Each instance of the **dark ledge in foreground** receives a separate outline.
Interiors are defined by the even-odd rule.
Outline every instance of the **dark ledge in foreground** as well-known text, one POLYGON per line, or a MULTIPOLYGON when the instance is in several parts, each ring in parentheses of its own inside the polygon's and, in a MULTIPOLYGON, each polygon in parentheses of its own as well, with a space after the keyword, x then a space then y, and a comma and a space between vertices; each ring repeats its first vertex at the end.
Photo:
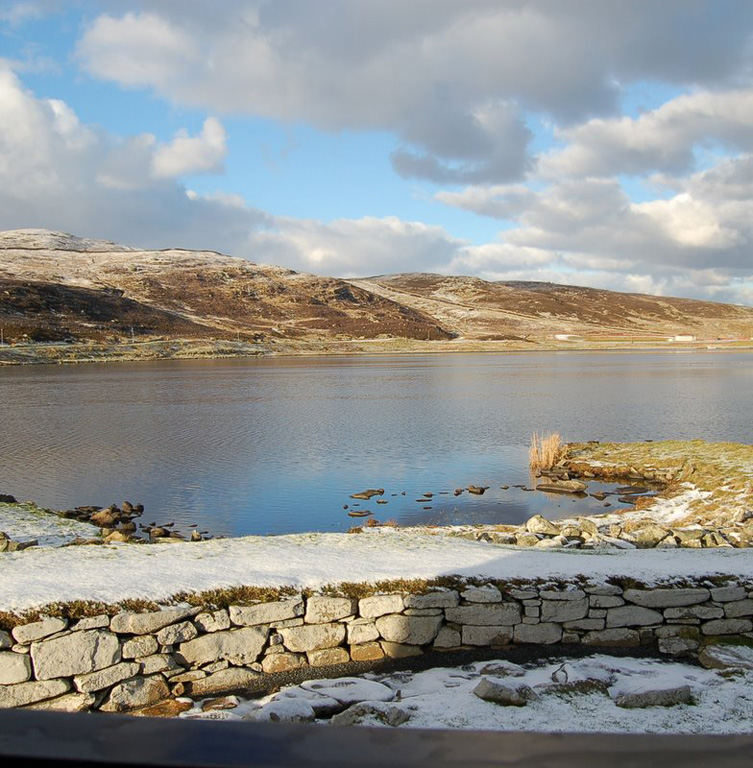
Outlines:
POLYGON ((404 729, 337 728, 321 726, 151 719, 120 716, 76 715, 8 710, 0 712, 0 759, 3 764, 66 766, 152 766, 289 768, 311 766, 377 766, 425 768, 490 766, 494 765, 578 768, 588 764, 616 766, 660 765, 664 768, 688 768, 711 765, 723 768, 749 765, 753 746, 753 735, 721 736, 511 733, 404 729))

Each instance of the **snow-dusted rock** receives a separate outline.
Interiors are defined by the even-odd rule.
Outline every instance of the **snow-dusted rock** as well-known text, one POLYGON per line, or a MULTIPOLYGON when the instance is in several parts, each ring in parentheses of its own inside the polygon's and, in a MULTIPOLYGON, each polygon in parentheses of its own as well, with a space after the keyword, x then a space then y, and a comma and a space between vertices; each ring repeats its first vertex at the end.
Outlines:
POLYGON ((682 704, 689 704, 692 700, 692 693, 689 685, 658 684, 651 681, 641 681, 637 683, 623 688, 615 687, 609 689, 610 696, 617 706, 625 708, 641 708, 655 706, 667 707, 682 704))
POLYGON ((366 701, 392 701, 395 695, 394 691, 387 686, 377 682, 355 677, 345 677, 331 680, 324 679, 318 680, 312 680, 302 683, 299 688, 332 698, 345 705, 366 701))
POLYGON ((72 676, 91 672, 111 666, 120 661, 120 646, 116 634, 100 629, 73 633, 59 637, 32 643, 31 653, 36 679, 43 680, 72 676))
POLYGON ((267 703, 244 718, 259 722, 302 722, 313 721, 316 715, 310 702, 302 698, 280 698, 267 703))
POLYGON ((410 712, 395 705, 382 702, 369 701, 354 704, 344 711, 332 717, 331 724, 337 726, 350 726, 368 723, 377 723, 395 727, 403 724, 411 718, 410 712))
POLYGON ((530 687, 526 685, 513 685, 502 683, 497 679, 491 679, 484 677, 479 682, 473 690, 473 694, 484 700, 496 703, 505 706, 525 706, 534 695, 530 687))
POLYGON ((753 670, 753 648, 749 646, 739 645, 707 645, 700 652, 698 658, 701 664, 705 667, 711 669, 740 669, 753 670))

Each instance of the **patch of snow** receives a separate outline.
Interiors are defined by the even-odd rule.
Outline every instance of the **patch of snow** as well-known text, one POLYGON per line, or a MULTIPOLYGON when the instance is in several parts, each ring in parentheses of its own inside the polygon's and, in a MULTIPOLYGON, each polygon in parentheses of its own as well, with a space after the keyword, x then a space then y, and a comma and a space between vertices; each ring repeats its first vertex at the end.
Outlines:
POLYGON ((143 545, 123 544, 52 549, 42 548, 0 554, 0 610, 21 611, 53 602, 86 599, 114 604, 130 597, 162 601, 180 592, 239 586, 287 586, 316 589, 329 584, 404 579, 431 579, 446 575, 485 577, 492 580, 515 579, 569 579, 586 574, 594 581, 603 581, 610 577, 639 575, 646 584, 721 574, 753 579, 753 561, 748 550, 727 548, 656 550, 545 550, 525 549, 396 529, 377 529, 360 534, 316 533, 279 536, 251 536, 234 539, 143 545))
POLYGON ((19 504, 0 503, 0 530, 6 533, 12 540, 24 542, 36 539, 40 546, 59 547, 77 538, 91 538, 99 535, 99 529, 91 524, 65 519, 31 505, 19 504))

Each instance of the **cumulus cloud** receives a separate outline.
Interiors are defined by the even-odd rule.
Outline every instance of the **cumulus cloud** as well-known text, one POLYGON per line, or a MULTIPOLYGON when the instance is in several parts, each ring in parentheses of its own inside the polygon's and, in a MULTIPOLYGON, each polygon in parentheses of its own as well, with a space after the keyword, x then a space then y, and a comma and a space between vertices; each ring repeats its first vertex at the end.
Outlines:
POLYGON ((753 4, 726 0, 727 12, 719 12, 719 0, 665 0, 661 3, 627 3, 617 0, 524 3, 519 0, 415 0, 408 4, 394 0, 352 3, 348 0, 231 0, 219 14, 204 4, 143 0, 137 13, 130 3, 112 3, 126 12, 98 15, 87 28, 78 46, 78 56, 90 74, 128 86, 150 88, 171 101, 216 112, 251 114, 286 120, 303 120, 326 130, 350 129, 392 131, 401 144, 392 157, 397 173, 448 183, 506 182, 522 177, 529 165, 525 110, 547 113, 559 122, 570 123, 617 112, 622 83, 644 80, 716 86, 733 82, 749 54, 748 30, 753 19, 753 4))
POLYGON ((222 163, 226 154, 226 133, 222 125, 216 118, 210 117, 205 120, 201 133, 197 136, 191 137, 184 131, 179 132, 171 142, 157 148, 152 159, 152 175, 156 178, 164 178, 175 177, 198 172, 216 172, 222 170, 222 163))

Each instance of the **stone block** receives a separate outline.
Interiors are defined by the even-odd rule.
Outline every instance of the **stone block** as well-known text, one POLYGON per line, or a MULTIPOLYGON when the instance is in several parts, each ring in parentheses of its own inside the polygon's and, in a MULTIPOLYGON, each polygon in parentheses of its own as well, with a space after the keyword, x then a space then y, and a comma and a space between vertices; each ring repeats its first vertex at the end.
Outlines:
MULTIPOLYGON (((96 616, 82 618, 78 621, 71 628, 72 631, 84 631, 86 630, 108 628, 110 621, 110 617, 106 614, 100 614, 96 616)), ((72 698, 76 696, 76 694, 71 694, 72 698)))
POLYGON ((702 603, 710 599, 710 591, 705 588, 656 588, 654 589, 626 589, 623 594, 625 600, 636 605, 648 608, 664 608, 686 606, 702 603))
POLYGON ((515 643, 551 644, 560 642, 562 635, 562 626, 552 623, 540 623, 535 625, 519 624, 514 627, 513 639, 515 643))
POLYGON ((74 677, 74 685, 79 692, 86 693, 94 692, 107 688, 139 674, 141 670, 141 665, 136 662, 122 662, 110 667, 82 675, 78 675, 74 677))
POLYGON ((28 655, 5 651, 0 653, 0 685, 11 685, 28 681, 31 677, 31 663, 28 655))
POLYGON ((353 661, 374 661, 384 659, 384 652, 379 642, 367 642, 350 646, 350 655, 353 661))
POLYGON ((404 598, 404 603, 406 608, 413 609, 445 608, 457 606, 459 602, 459 596, 456 590, 446 590, 444 591, 432 591, 422 595, 409 595, 404 598))
POLYGON ((636 626, 646 626, 662 624, 664 620, 663 616, 660 612, 648 608, 635 605, 627 605, 608 609, 606 620, 606 624, 607 628, 614 628, 636 626))
POLYGON ((622 595, 623 591, 619 586, 605 583, 601 584, 590 584, 583 588, 589 595, 612 596, 617 596, 622 595))
POLYGON ((405 616, 401 614, 393 614, 378 617, 375 623, 381 637, 386 641, 411 645, 424 645, 433 641, 436 636, 443 621, 442 616, 405 616))
POLYGON ((245 665, 255 662, 263 649, 268 633, 267 628, 259 627, 245 627, 238 629, 222 631, 200 636, 192 640, 180 644, 177 655, 179 660, 188 665, 198 666, 223 659, 237 665, 245 665))
POLYGON ((460 596, 467 602, 474 603, 500 603, 502 600, 502 595, 499 589, 490 585, 482 587, 470 587, 463 591, 460 596))
POLYGON ((305 622, 311 624, 318 624, 329 623, 353 615, 357 607, 357 602, 353 599, 342 597, 333 597, 317 595, 308 598, 306 603, 305 622))
POLYGON ((601 609, 617 607, 625 604, 625 600, 623 598, 617 595, 589 595, 589 604, 591 608, 601 609))
POLYGON ((617 706, 625 708, 641 708, 657 706, 674 706, 680 704, 688 704, 692 702, 691 688, 686 685, 680 686, 650 687, 650 682, 644 690, 609 692, 617 706))
POLYGON ((332 666, 346 663, 350 661, 350 655, 347 650, 341 647, 335 647, 310 651, 306 654, 310 667, 321 667, 332 666))
POLYGON ((89 711, 96 701, 96 695, 88 693, 69 693, 58 697, 26 705, 24 709, 40 711, 55 711, 72 713, 89 711))
POLYGON ((726 618, 736 618, 753 616, 753 599, 743 599, 741 600, 728 602, 724 604, 724 614, 726 618))
POLYGON ((201 608, 190 606, 175 606, 177 607, 166 608, 155 612, 143 613, 124 612, 114 615, 110 621, 110 629, 114 632, 121 634, 130 634, 139 635, 155 633, 164 627, 191 618, 200 612, 201 608))
POLYGON ((384 615, 401 612, 404 608, 404 600, 401 594, 391 594, 389 595, 376 595, 360 599, 358 603, 358 611, 361 617, 366 618, 376 618, 384 615))
POLYGON ((584 597, 580 598, 564 600, 554 600, 544 599, 542 603, 541 612, 541 620, 545 622, 560 622, 571 621, 584 618, 588 614, 589 606, 588 598, 584 597))
POLYGON ((711 599, 716 602, 727 602, 741 600, 747 597, 747 593, 744 587, 738 586, 724 586, 724 587, 710 588, 711 599))
POLYGON ((125 641, 122 646, 121 652, 122 658, 127 659, 151 655, 156 653, 158 649, 158 644, 156 638, 151 635, 135 636, 125 641))
POLYGON ((272 623, 302 617, 304 613, 304 603, 301 597, 273 602, 259 603, 248 606, 240 606, 230 605, 229 610, 230 621, 236 626, 253 626, 272 623))
POLYGON ((433 647, 438 649, 455 648, 461 645, 461 632, 451 627, 443 626, 439 631, 434 641, 433 647))
POLYGON ((563 628, 569 631, 573 630, 586 631, 597 631, 605 629, 605 620, 602 618, 584 618, 576 620, 563 622, 563 628))
POLYGON ((57 697, 69 691, 70 683, 66 680, 46 680, 44 681, 33 681, 0 687, 0 709, 19 707, 25 706, 36 702, 57 697))
POLYGON ((160 674, 146 677, 137 677, 118 683, 110 692, 101 709, 107 712, 125 712, 132 709, 150 706, 170 696, 170 692, 164 679, 160 674))
POLYGON ((201 632, 209 633, 226 630, 230 628, 230 618, 227 609, 221 609, 216 611, 206 611, 199 614, 194 618, 194 623, 201 632))
POLYGON ((588 632, 582 639, 582 643, 586 645, 609 647, 635 647, 640 645, 640 635, 636 630, 623 628, 615 628, 588 632))
POLYGON ((258 684, 261 674, 255 671, 238 667, 230 667, 188 684, 190 688, 190 694, 194 697, 200 697, 237 691, 244 691, 252 688, 258 684))
POLYGON ((98 629, 72 633, 58 638, 43 640, 32 644, 31 653, 36 679, 43 680, 65 677, 88 673, 111 666, 120 661, 120 645, 117 636, 109 631, 98 629))
POLYGON ((305 666, 306 662, 306 658, 304 654, 288 653, 284 652, 278 654, 268 655, 263 658, 262 662, 262 668, 265 673, 269 674, 285 672, 305 666))
POLYGON ((338 623, 306 625, 300 627, 284 628, 279 631, 284 639, 284 643, 287 649, 294 652, 305 652, 335 647, 341 644, 345 638, 346 632, 345 625, 338 623))
POLYGON ((134 660, 139 663, 141 667, 141 673, 147 675, 153 674, 159 672, 166 674, 173 669, 176 673, 182 669, 171 655, 165 654, 156 654, 137 658, 134 660))
POLYGON ((668 637, 658 639, 658 648, 661 653, 672 656, 681 656, 689 654, 697 650, 699 646, 699 642, 691 638, 677 637, 668 637))
POLYGON ((404 658, 422 655, 422 649, 418 646, 408 645, 386 641, 381 641, 380 644, 385 655, 390 658, 404 658))
POLYGON ((67 625, 67 621, 60 618, 48 617, 41 620, 27 624, 14 627, 12 631, 12 635, 16 642, 23 644, 28 644, 32 642, 37 641, 66 629, 67 625))
POLYGON ((198 631, 191 621, 186 621, 176 624, 167 626, 159 631, 156 636, 159 644, 164 646, 177 644, 194 639, 198 635, 198 631))
POLYGON ((535 696, 529 686, 522 685, 512 685, 495 680, 483 677, 472 691, 478 698, 505 706, 524 706, 535 696))
POLYGON ((542 600, 559 601, 581 601, 587 596, 583 589, 575 588, 567 588, 560 590, 540 590, 540 596, 542 600))
POLYGON ((447 621, 460 624, 468 624, 476 626, 487 625, 506 625, 511 626, 521 621, 521 607, 516 603, 501 603, 499 604, 480 604, 461 606, 446 609, 445 614, 447 621))
POLYGON ((708 635, 742 634, 753 630, 753 623, 748 619, 733 618, 735 619, 720 619, 708 621, 702 625, 701 630, 703 634, 708 635))
POLYGON ((508 626, 480 626, 464 625, 462 628, 462 645, 490 647, 500 647, 508 644, 512 641, 513 633, 512 627, 508 626))

